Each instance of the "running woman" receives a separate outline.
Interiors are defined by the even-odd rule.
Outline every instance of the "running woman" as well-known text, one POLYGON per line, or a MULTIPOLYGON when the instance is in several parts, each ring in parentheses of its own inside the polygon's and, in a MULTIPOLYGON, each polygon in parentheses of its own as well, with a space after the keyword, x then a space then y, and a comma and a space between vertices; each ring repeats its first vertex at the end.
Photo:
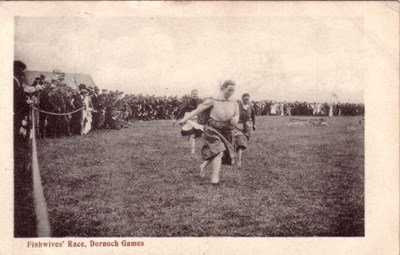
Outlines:
POLYGON ((235 151, 232 142, 233 140, 232 131, 239 121, 239 109, 238 102, 231 100, 231 97, 234 93, 236 85, 233 81, 227 80, 221 85, 219 96, 215 99, 207 99, 193 111, 180 120, 179 124, 183 124, 195 116, 202 114, 207 116, 204 127, 204 137, 205 143, 201 152, 203 160, 204 160, 200 167, 200 174, 203 178, 205 175, 205 168, 211 163, 213 171, 211 181, 212 184, 218 184, 220 181, 221 164, 233 165, 235 161, 235 151))

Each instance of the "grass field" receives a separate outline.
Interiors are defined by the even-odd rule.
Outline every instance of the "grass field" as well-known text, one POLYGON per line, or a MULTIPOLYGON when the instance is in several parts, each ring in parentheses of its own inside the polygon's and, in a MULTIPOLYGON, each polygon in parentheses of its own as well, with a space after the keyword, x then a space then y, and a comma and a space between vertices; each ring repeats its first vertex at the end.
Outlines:
MULTIPOLYGON (((207 169, 207 176, 204 180, 199 177, 200 156, 189 157, 189 141, 181 137, 179 127, 172 127, 169 121, 136 122, 130 128, 119 131, 107 130, 95 132, 85 136, 77 136, 61 139, 38 140, 39 160, 52 229, 54 236, 78 236, 83 237, 116 236, 321 236, 364 236, 364 128, 358 118, 346 117, 325 118, 329 126, 321 127, 303 125, 289 126, 289 117, 258 117, 257 130, 252 138, 249 150, 245 152, 242 167, 224 165, 221 185, 215 187, 210 184, 211 169, 207 169)), ((202 143, 200 139, 197 145, 199 151, 202 143)))

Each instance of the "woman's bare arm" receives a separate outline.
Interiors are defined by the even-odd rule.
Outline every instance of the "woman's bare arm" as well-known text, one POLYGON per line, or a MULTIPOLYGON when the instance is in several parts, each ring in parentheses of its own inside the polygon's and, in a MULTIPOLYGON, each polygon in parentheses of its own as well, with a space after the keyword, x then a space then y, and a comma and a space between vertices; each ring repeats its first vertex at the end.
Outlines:
POLYGON ((231 125, 236 126, 238 124, 240 115, 239 105, 240 104, 236 103, 235 108, 234 115, 232 119, 231 120, 231 125))
POLYGON ((179 121, 179 124, 185 123, 188 120, 192 118, 197 115, 206 110, 212 106, 212 101, 210 100, 206 100, 205 102, 199 105, 196 109, 189 113, 183 118, 179 121))

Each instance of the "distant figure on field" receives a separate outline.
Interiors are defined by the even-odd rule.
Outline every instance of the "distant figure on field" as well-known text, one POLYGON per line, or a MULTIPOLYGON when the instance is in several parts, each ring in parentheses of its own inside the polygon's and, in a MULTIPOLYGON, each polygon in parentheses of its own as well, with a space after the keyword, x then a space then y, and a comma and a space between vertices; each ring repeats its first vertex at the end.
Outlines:
MULTIPOLYGON (((203 130, 203 126, 197 123, 197 116, 194 116, 194 117, 190 119, 182 126, 181 131, 181 135, 189 137, 191 150, 191 155, 195 154, 195 139, 202 136, 203 130)), ((180 119, 197 108, 199 104, 199 98, 198 94, 200 93, 196 89, 191 91, 191 97, 181 105, 176 115, 176 120, 174 124, 180 119)))
POLYGON ((246 150, 248 146, 248 142, 251 136, 252 130, 255 130, 255 112, 253 107, 250 102, 250 94, 246 93, 242 95, 242 99, 239 103, 239 109, 240 113, 239 122, 236 129, 233 130, 234 142, 235 148, 237 152, 237 165, 240 166, 241 164, 242 154, 243 150, 246 150))

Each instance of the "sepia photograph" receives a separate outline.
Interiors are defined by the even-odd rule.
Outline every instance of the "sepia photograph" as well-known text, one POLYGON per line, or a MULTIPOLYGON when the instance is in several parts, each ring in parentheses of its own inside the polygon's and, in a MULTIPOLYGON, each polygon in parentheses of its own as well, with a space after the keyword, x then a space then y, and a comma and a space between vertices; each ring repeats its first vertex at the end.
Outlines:
POLYGON ((18 157, 28 155, 28 150, 23 151, 23 139, 36 143, 37 157, 52 235, 57 237, 70 236, 92 237, 123 236, 364 236, 364 116, 363 87, 364 78, 363 19, 321 17, 265 18, 152 18, 73 18, 27 18, 17 17, 15 21, 15 51, 14 74, 16 116, 15 191, 15 231, 16 236, 32 236, 35 224, 31 213, 29 176, 18 176, 30 164, 18 157))
MULTIPOLYGON (((366 217, 374 208, 367 206, 368 175, 384 173, 384 168, 375 167, 373 171, 366 171, 368 130, 389 127, 368 117, 387 108, 377 108, 368 90, 371 74, 371 62, 384 60, 391 74, 398 72, 392 48, 384 47, 370 34, 371 23, 366 14, 346 12, 339 7, 336 14, 328 15, 284 13, 275 15, 258 13, 255 6, 268 7, 268 3, 248 4, 242 2, 217 9, 209 14, 195 9, 201 3, 168 3, 170 14, 161 15, 156 9, 127 3, 138 15, 113 15, 79 8, 71 15, 16 15, 12 18, 13 94, 12 179, 12 212, 13 238, 24 240, 25 249, 43 249, 47 247, 139 247, 148 245, 146 238, 238 238, 310 237, 365 238, 368 228, 366 217), (242 15, 240 6, 249 11, 242 15), (217 10, 224 10, 223 15, 216 14, 217 10)), ((399 4, 382 4, 382 9, 398 18, 399 4)), ((386 104, 398 102, 387 97, 386 104)))

